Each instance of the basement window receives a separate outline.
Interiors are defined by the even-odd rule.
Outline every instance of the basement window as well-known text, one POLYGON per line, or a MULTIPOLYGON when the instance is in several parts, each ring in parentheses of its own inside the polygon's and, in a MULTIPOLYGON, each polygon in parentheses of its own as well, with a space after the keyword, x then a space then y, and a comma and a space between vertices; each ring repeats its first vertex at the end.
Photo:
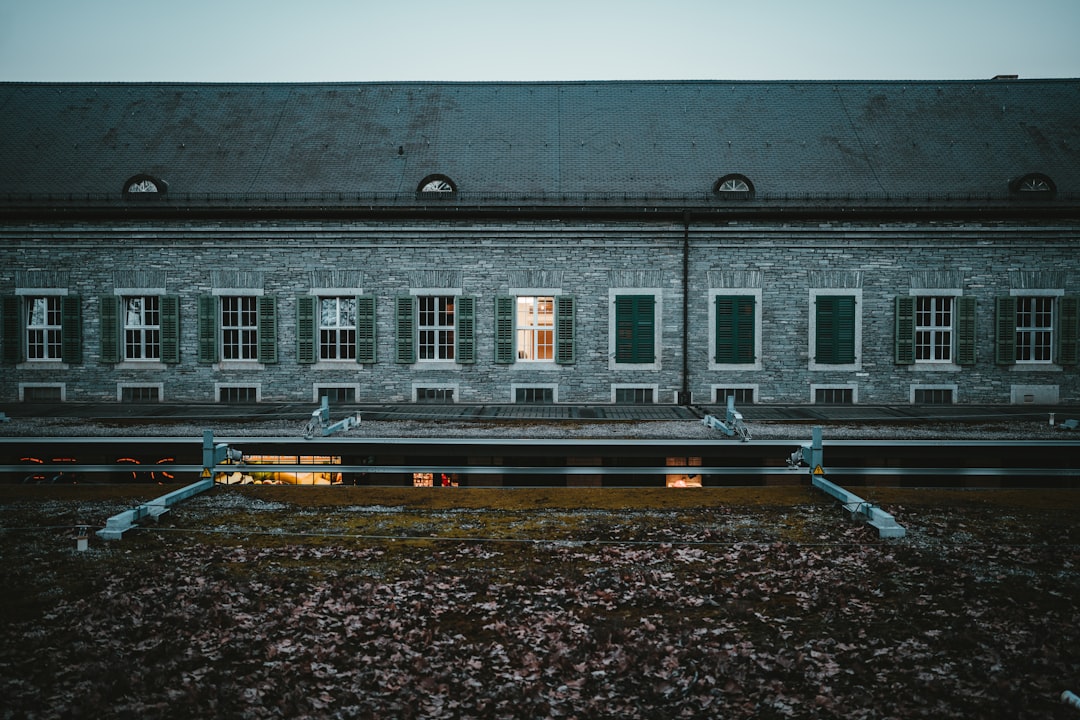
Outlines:
POLYGON ((259 386, 218 386, 218 402, 223 403, 242 404, 259 402, 259 386))

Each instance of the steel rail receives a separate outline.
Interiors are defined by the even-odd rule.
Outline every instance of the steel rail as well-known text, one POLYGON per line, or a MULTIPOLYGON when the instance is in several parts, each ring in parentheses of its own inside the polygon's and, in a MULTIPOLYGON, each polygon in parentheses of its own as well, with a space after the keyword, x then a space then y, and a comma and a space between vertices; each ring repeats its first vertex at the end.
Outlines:
MULTIPOLYGON (((216 474, 286 472, 311 473, 366 473, 370 474, 417 473, 429 472, 466 475, 502 474, 515 475, 782 475, 797 476, 808 472, 806 468, 792 468, 784 466, 592 466, 453 465, 435 464, 383 465, 267 464, 219 465, 214 470, 216 474)), ((828 475, 919 476, 1030 476, 1080 477, 1080 468, 995 467, 828 467, 828 475)), ((181 473, 200 473, 203 466, 188 464, 117 464, 81 465, 73 463, 37 463, 20 465, 0 465, 0 472, 28 474, 49 473, 147 473, 158 472, 181 473)))

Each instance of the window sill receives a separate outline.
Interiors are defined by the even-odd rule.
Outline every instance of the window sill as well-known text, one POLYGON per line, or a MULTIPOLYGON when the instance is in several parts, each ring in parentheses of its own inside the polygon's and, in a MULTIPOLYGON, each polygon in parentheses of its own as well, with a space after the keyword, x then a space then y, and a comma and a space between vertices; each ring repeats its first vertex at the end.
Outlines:
POLYGON ((427 370, 449 371, 459 369, 463 366, 453 361, 445 361, 424 360, 413 363, 411 368, 418 371, 427 370))
POLYGON ((118 363, 113 366, 115 370, 127 370, 150 371, 162 371, 166 369, 166 365, 159 361, 154 360, 152 361, 125 361, 118 363))
POLYGON ((258 370, 260 371, 265 369, 265 364, 253 361, 221 361, 215 365, 217 370, 224 371, 247 371, 258 370))
POLYGON ((962 366, 948 362, 917 362, 908 366, 909 372, 928 372, 932 373, 943 372, 959 372, 963 370, 962 366))
POLYGON ((64 370, 70 369, 69 365, 59 360, 35 360, 21 363, 16 366, 16 370, 43 370, 47 371, 64 370))
POLYGON ((1031 362, 1018 362, 1010 367, 1010 372, 1028 373, 1039 372, 1064 372, 1063 366, 1053 363, 1031 362))

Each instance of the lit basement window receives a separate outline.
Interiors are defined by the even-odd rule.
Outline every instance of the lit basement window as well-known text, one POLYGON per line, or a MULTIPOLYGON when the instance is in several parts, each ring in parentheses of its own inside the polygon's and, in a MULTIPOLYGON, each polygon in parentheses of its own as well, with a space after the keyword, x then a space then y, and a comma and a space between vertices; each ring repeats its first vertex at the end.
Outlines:
MULTIPOLYGON (((702 487, 702 478, 700 473, 683 473, 679 474, 667 474, 666 479, 666 486, 670 488, 702 487)), ((668 457, 666 460, 666 466, 671 468, 680 467, 690 468, 702 466, 702 457, 668 457)))
POLYGON ((459 476, 455 473, 431 473, 419 472, 413 474, 413 487, 459 487, 459 476))
POLYGON ((342 484, 343 480, 342 473, 326 470, 315 470, 311 472, 295 471, 273 471, 259 472, 249 466, 254 465, 302 465, 323 466, 342 465, 341 456, 290 456, 268 455, 244 455, 243 459, 246 466, 243 471, 238 470, 232 473, 219 473, 215 481, 227 484, 270 484, 319 485, 342 484))

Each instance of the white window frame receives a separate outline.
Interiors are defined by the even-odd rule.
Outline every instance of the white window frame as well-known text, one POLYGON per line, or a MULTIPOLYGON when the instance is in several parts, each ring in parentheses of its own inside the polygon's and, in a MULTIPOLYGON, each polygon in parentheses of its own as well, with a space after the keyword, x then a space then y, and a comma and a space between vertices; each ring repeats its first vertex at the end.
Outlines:
POLYGON ((354 397, 359 402, 360 394, 360 385, 357 383, 336 383, 318 382, 312 384, 312 400, 316 403, 321 403, 322 391, 328 389, 353 389, 354 397))
MULTIPOLYGON (((62 311, 62 298, 69 294, 67 288, 18 288, 15 294, 23 298, 23 315, 20 319, 22 330, 21 341, 25 350, 25 363, 20 364, 19 369, 46 365, 52 368, 65 369, 69 366, 63 362, 62 311), (32 300, 42 298, 49 300, 56 298, 61 305, 58 311, 60 315, 60 324, 56 326, 39 326, 43 331, 48 332, 54 329, 60 336, 56 357, 30 358, 30 316, 32 300)), ((50 345, 46 340, 45 347, 50 345)))
POLYGON ((348 362, 353 365, 356 361, 356 336, 357 332, 356 317, 357 310, 356 295, 339 294, 321 294, 316 296, 317 310, 317 334, 318 352, 317 363, 331 363, 348 362), (333 301, 335 305, 336 325, 324 325, 323 303, 333 301), (341 323, 341 308, 342 302, 351 303, 353 316, 351 325, 341 323), (324 333, 332 333, 335 339, 332 344, 323 341, 324 333), (330 346, 334 348, 336 357, 325 357, 325 349, 330 346), (351 333, 351 340, 343 342, 342 335, 351 333), (342 355, 343 350, 352 355, 347 357, 342 355))
POLYGON ((1065 293, 1063 289, 1010 289, 1010 295, 1016 298, 1017 303, 1015 323, 1017 336, 1023 332, 1040 332, 1043 326, 1033 326, 1023 331, 1019 323, 1020 305, 1021 300, 1028 298, 1044 299, 1049 297, 1051 305, 1051 314, 1049 330, 1049 360, 1023 360, 1019 359, 1020 343, 1016 341, 1014 367, 1044 370, 1058 369, 1061 367, 1054 362, 1055 343, 1057 339, 1056 333, 1059 311, 1057 298, 1062 297, 1065 293))
MULTIPOLYGON (((463 294, 461 288, 415 288, 410 290, 410 294, 416 298, 416 366, 423 365, 426 369, 435 366, 441 366, 449 368, 456 367, 457 363, 456 351, 457 347, 456 324, 457 318, 458 298, 463 294), (442 326, 438 325, 426 326, 421 325, 423 298, 452 298, 454 305, 453 315, 449 326, 442 326), (453 358, 422 358, 423 343, 421 339, 425 328, 434 332, 444 332, 448 329, 452 333, 451 340, 447 346, 452 350, 453 358)), ((440 347, 437 338, 435 348, 440 347)))
MULTIPOLYGON (((761 288, 715 288, 709 290, 708 303, 709 345, 709 371, 759 371, 763 370, 762 305, 763 292, 761 288), (715 362, 716 354, 716 347, 718 339, 716 333, 716 299, 720 296, 753 296, 755 301, 754 310, 754 363, 719 363, 715 362)), ((737 387, 734 385, 728 384, 721 387, 737 387)))
POLYGON ((756 405, 759 401, 759 384, 753 383, 717 383, 710 386, 710 402, 716 406, 722 403, 726 404, 726 400, 722 400, 717 397, 720 390, 752 390, 752 403, 756 405))
MULTIPOLYGON (((809 293, 808 322, 808 369, 812 371, 860 371, 862 367, 862 337, 863 289, 843 288, 810 288, 809 293), (816 299, 822 296, 851 296, 855 297, 854 340, 854 362, 846 364, 817 363, 816 358, 816 342, 817 326, 816 299)), ((824 387, 840 387, 838 386, 820 386, 824 387)))
POLYGON ((258 298, 264 294, 263 289, 241 288, 214 288, 212 294, 219 297, 218 310, 218 339, 220 354, 219 368, 240 369, 261 369, 264 365, 258 361, 258 298), (253 358, 225 358, 225 308, 226 300, 231 298, 241 298, 252 299, 255 307, 255 323, 253 327, 254 333, 253 358))
POLYGON ((550 365, 555 363, 555 310, 557 295, 553 293, 513 293, 514 303, 515 363, 523 363, 531 365, 550 365), (529 353, 535 355, 537 350, 541 346, 537 341, 541 333, 547 333, 550 341, 546 346, 549 351, 549 358, 528 357, 529 353), (539 303, 544 300, 550 300, 550 325, 539 325, 539 303), (531 299, 533 303, 530 314, 530 322, 523 325, 521 321, 521 301, 531 299), (524 347, 523 338, 533 338, 528 347, 524 347))
POLYGON ((659 288, 613 287, 609 289, 608 307, 609 311, 609 342, 608 346, 609 364, 609 370, 658 371, 662 369, 663 329, 663 290, 659 288), (616 361, 617 332, 616 297, 627 295, 651 295, 654 299, 654 363, 621 363, 616 361))
POLYGON ((159 295, 138 293, 133 293, 119 296, 122 328, 122 334, 123 362, 140 363, 161 363, 161 299, 159 295), (141 323, 137 324, 129 324, 129 312, 128 303, 132 300, 142 300, 142 307, 139 311, 141 323), (140 352, 139 356, 130 356, 129 351, 132 344, 129 340, 129 333, 135 333, 139 336, 138 347, 140 352), (152 311, 157 317, 157 324, 147 324, 145 320, 147 312, 147 302, 152 300, 156 306, 152 311), (147 347, 156 347, 156 357, 147 357, 147 347), (147 334, 156 333, 156 342, 147 342, 147 334))
MULTIPOLYGON (((961 371, 961 366, 956 363, 957 347, 957 316, 959 306, 958 299, 963 296, 963 290, 958 288, 921 288, 910 289, 908 294, 915 299, 914 309, 913 324, 915 334, 913 340, 914 363, 910 367, 922 371, 961 371), (946 297, 951 298, 951 324, 949 328, 950 338, 950 360, 938 360, 930 359, 922 360, 918 358, 918 333, 920 332, 918 324, 918 299, 927 297, 931 298, 946 297)), ((932 331, 932 326, 927 326, 924 331, 932 331)), ((931 386, 918 386, 922 388, 931 386)))

